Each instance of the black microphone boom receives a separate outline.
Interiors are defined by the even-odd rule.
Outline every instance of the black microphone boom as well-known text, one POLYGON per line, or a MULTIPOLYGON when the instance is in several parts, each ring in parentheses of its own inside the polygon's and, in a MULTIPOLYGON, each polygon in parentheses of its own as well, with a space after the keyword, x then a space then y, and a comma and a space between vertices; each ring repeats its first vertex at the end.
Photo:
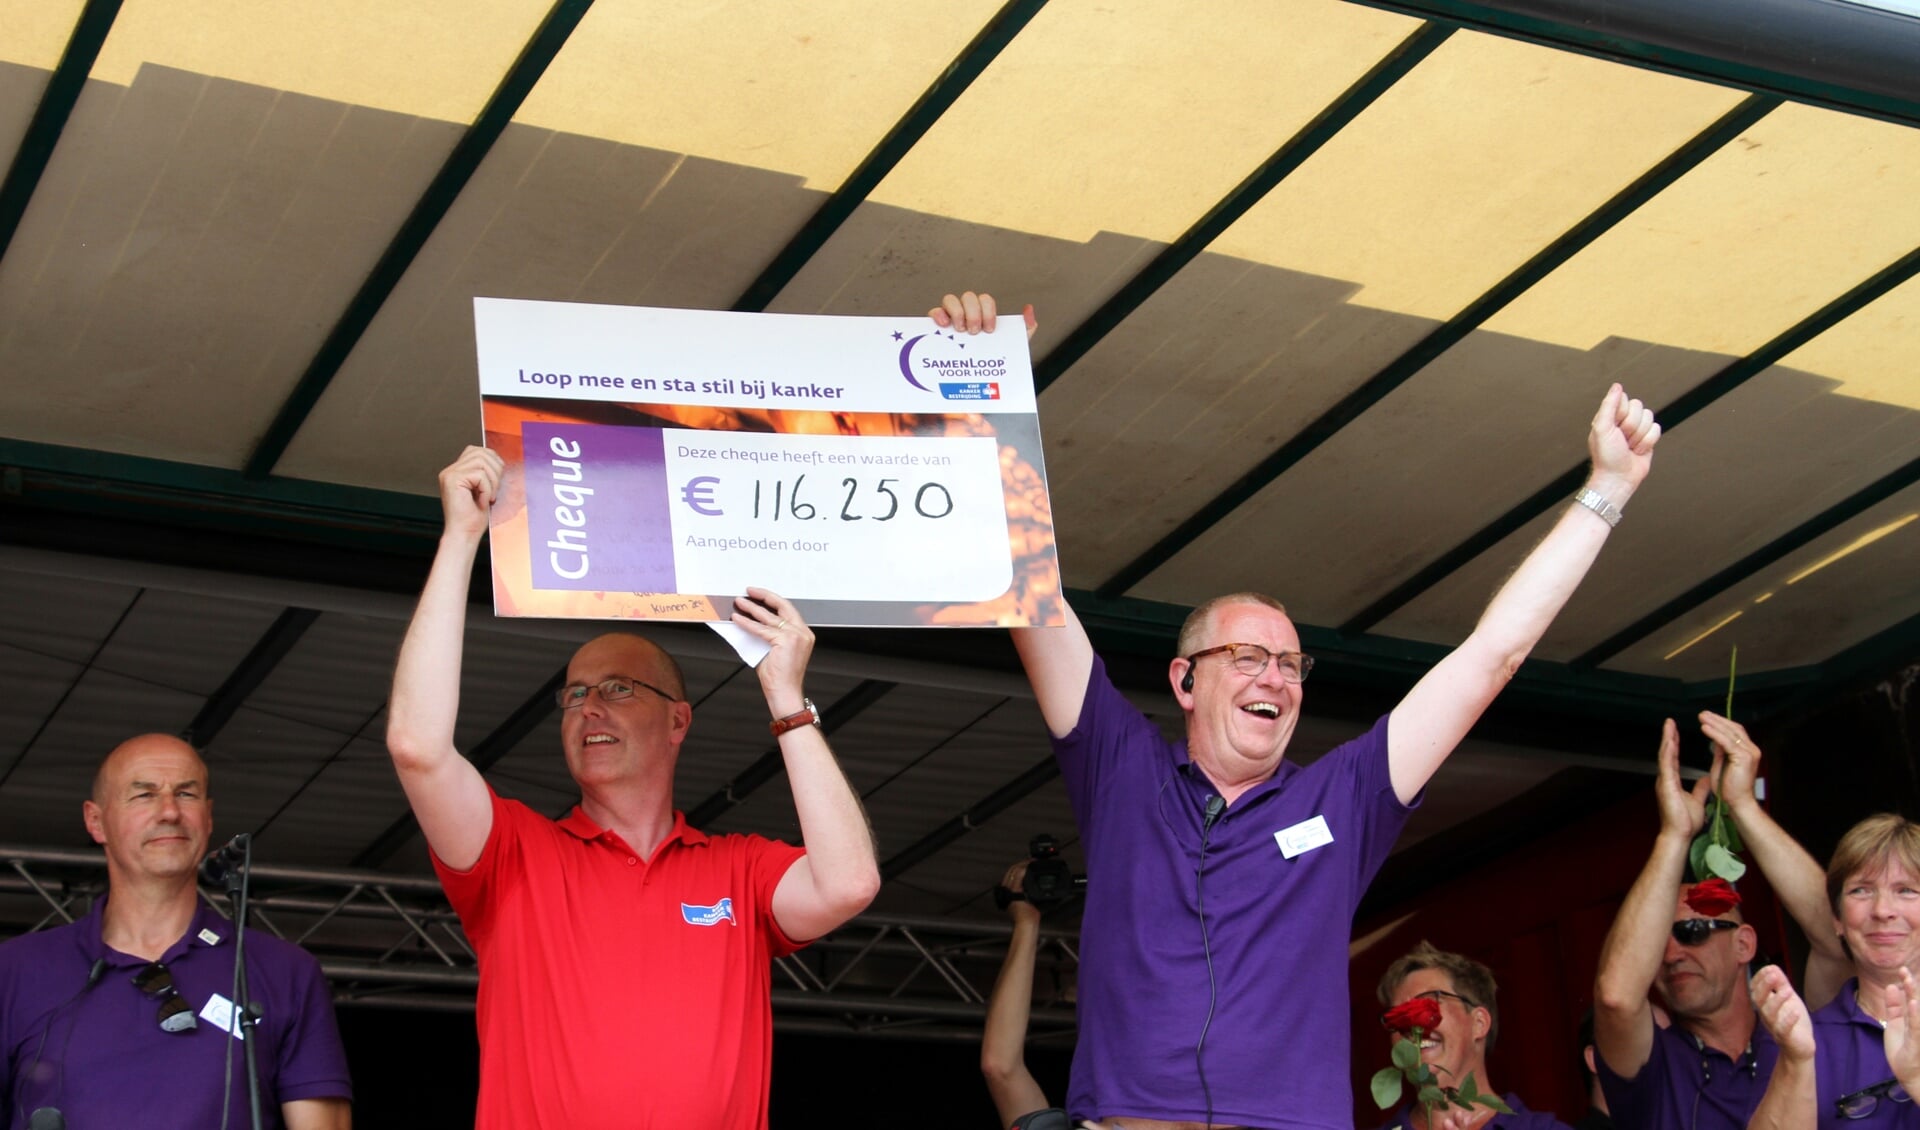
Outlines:
POLYGON ((247 833, 238 833, 226 844, 209 853, 201 865, 201 876, 211 885, 224 885, 235 875, 247 858, 251 836, 247 833))

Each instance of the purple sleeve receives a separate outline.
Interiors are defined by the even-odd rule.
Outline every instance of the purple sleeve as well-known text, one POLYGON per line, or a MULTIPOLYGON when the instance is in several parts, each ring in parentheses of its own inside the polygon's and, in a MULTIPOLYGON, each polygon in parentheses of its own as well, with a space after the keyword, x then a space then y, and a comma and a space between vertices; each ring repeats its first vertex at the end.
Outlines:
POLYGON ((1357 888, 1362 892, 1386 860, 1412 812, 1424 797, 1424 789, 1408 804, 1401 804, 1392 785, 1388 748, 1390 715, 1384 715, 1364 734, 1340 746, 1328 756, 1350 756, 1355 777, 1355 797, 1363 832, 1363 849, 1359 854, 1362 870, 1357 888))
POLYGON ((280 1045, 274 1081, 276 1095, 281 1103, 308 1099, 341 1098, 351 1101, 352 1093, 348 1065, 326 981, 316 960, 301 950, 289 973, 295 983, 289 987, 288 998, 298 1002, 296 1014, 292 1017, 280 1045))
POLYGON ((1147 742, 1149 748, 1163 741, 1156 727, 1112 685, 1101 657, 1094 655, 1078 721, 1067 735, 1051 739, 1076 819, 1084 836, 1090 833, 1099 793, 1113 779, 1117 763, 1128 754, 1128 747, 1147 742))
POLYGON ((1660 1046, 1660 1032, 1656 1029, 1647 1061, 1634 1077, 1626 1078, 1616 1074, 1596 1049, 1595 1060, 1596 1074, 1616 1127, 1650 1127, 1657 1124, 1659 1116, 1659 1100, 1666 1090, 1666 1061, 1660 1046))

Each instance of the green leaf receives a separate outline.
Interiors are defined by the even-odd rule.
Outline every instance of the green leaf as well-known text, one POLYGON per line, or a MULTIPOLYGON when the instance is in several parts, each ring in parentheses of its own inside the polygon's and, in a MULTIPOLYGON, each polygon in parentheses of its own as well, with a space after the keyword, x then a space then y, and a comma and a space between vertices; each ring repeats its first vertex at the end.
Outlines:
POLYGON ((1468 1072, 1456 1091, 1456 1097, 1460 1099, 1463 1106, 1472 1102, 1477 1096, 1477 1086, 1473 1072, 1468 1072))
POLYGON ((1689 868, 1695 882, 1703 881, 1709 877, 1705 861, 1705 853, 1711 845, 1710 833, 1704 831, 1692 841, 1689 852, 1689 868))
POLYGON ((1712 875, 1733 882, 1739 880, 1746 870, 1746 865, 1736 858, 1724 847, 1718 844, 1710 844, 1706 850, 1703 857, 1706 868, 1712 875))
POLYGON ((1729 851, 1736 853, 1743 852, 1745 847, 1736 823, 1730 820, 1725 825, 1725 845, 1729 851))
POLYGON ((1388 1067, 1380 1070, 1373 1075, 1370 1082, 1370 1089, 1374 1100, 1379 1108, 1384 1110, 1389 1109, 1397 1104, 1401 1096, 1403 1085, 1402 1077, 1399 1068, 1388 1067))
POLYGON ((1391 1056, 1393 1064, 1402 1071, 1412 1071, 1420 1066, 1420 1048, 1416 1039, 1409 1038, 1397 1041, 1393 1046, 1391 1056))
POLYGON ((1476 1096, 1475 1100, 1478 1104, 1501 1113, 1512 1115, 1514 1111, 1498 1096, 1493 1094, 1482 1094, 1476 1096))
POLYGON ((1419 1102, 1430 1108, 1436 1106, 1445 1106, 1447 1101, 1446 1096, 1438 1086, 1428 1085, 1420 1088, 1417 1098, 1419 1102))

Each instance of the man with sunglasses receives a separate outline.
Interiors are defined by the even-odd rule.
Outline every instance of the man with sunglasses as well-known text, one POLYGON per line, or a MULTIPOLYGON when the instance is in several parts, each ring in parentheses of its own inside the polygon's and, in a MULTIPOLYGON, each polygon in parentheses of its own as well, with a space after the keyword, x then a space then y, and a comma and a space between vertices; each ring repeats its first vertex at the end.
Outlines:
POLYGON ((733 623, 771 647, 756 669, 791 787, 805 849, 753 836, 701 834, 672 806, 674 773, 693 715, 677 664, 660 648, 634 634, 601 635, 575 652, 557 696, 562 750, 582 801, 560 822, 498 795, 454 745, 469 577, 505 465, 494 451, 471 446, 439 476, 445 530, 397 663, 387 736, 390 754, 443 884, 478 955, 481 1064, 477 1130, 604 1130, 640 1126, 690 1126, 748 1130, 766 1126, 771 1046, 770 961, 833 929, 865 908, 880 887, 873 843, 862 808, 832 756, 802 684, 814 637, 789 601, 759 588, 737 601, 733 623))
MULTIPOLYGON (((124 741, 101 762, 82 812, 86 830, 103 847, 108 877, 108 895, 70 925, 25 935, 0 946, 0 1036, 6 1061, 4 1109, 8 1127, 140 1127, 144 1130, 204 1130, 251 1125, 243 1049, 232 1037, 233 925, 198 898, 198 871, 213 831, 207 767, 192 746, 169 735, 147 734, 124 741)), ((250 932, 244 947, 250 994, 260 1017, 246 1037, 256 1043, 264 1126, 301 1130, 345 1130, 351 1123, 351 1086, 327 983, 312 955, 266 932, 250 932)))
POLYGON ((1824 878, 1818 864, 1768 815, 1755 794, 1760 752, 1742 726, 1715 713, 1701 712, 1699 726, 1714 748, 1713 770, 1688 789, 1680 780, 1678 728, 1671 719, 1664 724, 1655 777, 1661 824, 1648 860, 1625 899, 1603 945, 1595 988, 1596 1068, 1615 1123, 1622 1130, 1731 1130, 1748 1125, 1777 1059, 1778 1047, 1757 1020, 1747 989, 1748 965, 1757 950, 1757 936, 1735 904, 1717 912, 1684 881, 1690 845, 1705 824, 1707 801, 1715 779, 1752 860, 1811 943, 1806 979, 1810 995, 1825 1004, 1851 970, 1835 938, 1825 909, 1824 878), (1669 1027, 1656 1026, 1648 990, 1657 989, 1672 1020, 1669 1027))
MULTIPOLYGON (((1377 999, 1389 1011, 1418 997, 1430 1000, 1439 1008, 1440 1022, 1421 1036, 1421 1058, 1434 1072, 1439 1086, 1459 1088, 1470 1075, 1479 1094, 1498 1094, 1489 1080, 1486 1057, 1498 1036, 1497 986, 1490 967, 1462 954, 1443 951, 1424 941, 1387 967, 1377 987, 1377 999)), ((1386 1125, 1391 1130, 1440 1130, 1470 1126, 1477 1130, 1572 1130, 1550 1113, 1528 1110, 1514 1093, 1501 1096, 1512 1114, 1479 1105, 1438 1109, 1430 1125, 1426 1110, 1412 1097, 1386 1125)), ((1395 1034, 1394 1041, 1409 1037, 1395 1034)))
MULTIPOLYGON (((1084 628, 1068 610, 1066 627, 1015 630, 1013 636, 1055 746, 1086 850, 1091 881, 1083 923, 1078 1035, 1068 1109, 1134 1129, 1185 1123, 1307 1128, 1351 1127, 1346 946, 1353 913, 1425 785, 1518 668, 1587 571, 1649 467, 1660 429, 1649 409, 1614 384, 1590 424, 1591 477, 1494 597, 1471 634, 1365 734, 1303 767, 1286 759, 1311 663, 1284 608, 1270 597, 1242 592, 1200 604, 1182 629, 1167 677, 1184 718, 1185 741, 1171 742, 1114 688, 1084 628)), ((939 325, 972 332, 994 329, 998 313, 990 295, 948 295, 930 314, 939 325)))

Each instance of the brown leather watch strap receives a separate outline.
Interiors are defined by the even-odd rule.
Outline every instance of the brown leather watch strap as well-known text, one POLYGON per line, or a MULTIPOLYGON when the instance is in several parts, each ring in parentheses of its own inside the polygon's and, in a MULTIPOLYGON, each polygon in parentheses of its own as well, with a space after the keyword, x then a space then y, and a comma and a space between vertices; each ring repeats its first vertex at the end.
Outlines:
POLYGON ((810 698, 805 698, 803 710, 773 720, 770 724, 770 731, 775 738, 806 725, 822 725, 819 711, 810 698))

